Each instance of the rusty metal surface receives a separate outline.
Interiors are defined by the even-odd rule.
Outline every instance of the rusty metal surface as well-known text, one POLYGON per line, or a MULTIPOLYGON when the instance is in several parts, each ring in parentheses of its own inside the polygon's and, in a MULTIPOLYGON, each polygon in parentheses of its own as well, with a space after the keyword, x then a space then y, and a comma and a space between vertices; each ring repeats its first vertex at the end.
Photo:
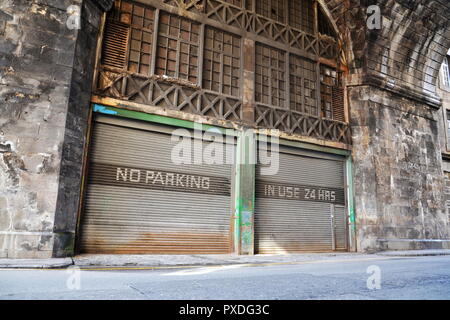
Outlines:
POLYGON ((288 148, 280 148, 280 167, 278 173, 273 176, 261 176, 261 164, 257 168, 255 218, 255 249, 257 253, 264 254, 306 252, 317 252, 347 249, 345 201, 344 196, 344 163, 342 158, 317 154, 311 152, 305 153, 288 148), (270 182, 275 191, 269 193, 266 187, 270 182), (334 223, 331 219, 334 210, 334 223))
MULTIPOLYGON (((82 215, 80 247, 82 253, 187 253, 230 253, 232 245, 230 234, 231 202, 231 165, 174 165, 171 160, 172 147, 178 142, 172 142, 168 127, 165 133, 143 130, 147 126, 121 119, 120 123, 108 124, 108 117, 100 117, 94 125, 85 207, 82 215), (139 129, 124 127, 125 123, 131 126, 136 125, 139 129)), ((234 145, 229 145, 225 152, 234 156, 234 145)), ((207 142, 202 142, 194 148, 204 147, 207 142)))

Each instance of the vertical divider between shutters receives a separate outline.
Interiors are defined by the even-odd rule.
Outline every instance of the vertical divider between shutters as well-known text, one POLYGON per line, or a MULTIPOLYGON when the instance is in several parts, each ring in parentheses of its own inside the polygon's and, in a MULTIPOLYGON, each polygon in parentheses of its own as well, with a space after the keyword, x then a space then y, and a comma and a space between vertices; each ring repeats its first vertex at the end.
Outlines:
POLYGON ((239 134, 237 149, 236 166, 235 211, 235 232, 234 237, 238 242, 234 244, 239 254, 248 255, 253 255, 255 250, 254 235, 255 194, 255 182, 256 138, 254 132, 248 131, 240 131, 239 134))
POLYGON ((354 200, 353 177, 353 168, 352 155, 348 155, 346 162, 346 171, 345 169, 346 177, 347 204, 349 226, 348 231, 348 235, 349 241, 350 251, 357 252, 356 233, 356 221, 354 205, 354 200))
POLYGON ((237 140, 236 151, 234 175, 235 182, 234 189, 234 218, 233 216, 234 224, 233 230, 234 232, 234 254, 241 254, 240 228, 241 220, 240 218, 241 214, 241 209, 240 211, 241 206, 240 189, 241 189, 240 182, 240 174, 241 170, 240 166, 241 148, 241 137, 239 136, 237 140))

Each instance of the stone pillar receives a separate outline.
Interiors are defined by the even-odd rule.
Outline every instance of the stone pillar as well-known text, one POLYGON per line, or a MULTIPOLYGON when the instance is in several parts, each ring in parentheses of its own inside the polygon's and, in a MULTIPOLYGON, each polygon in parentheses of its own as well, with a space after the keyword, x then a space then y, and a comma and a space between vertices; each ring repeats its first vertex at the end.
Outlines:
POLYGON ((373 86, 354 86, 349 89, 353 143, 354 179, 355 200, 358 246, 359 251, 367 251, 403 249, 446 248, 450 242, 450 225, 443 206, 443 182, 441 153, 438 133, 437 110, 428 105, 373 86))
POLYGON ((46 258, 73 254, 73 243, 79 199, 82 162, 89 105, 97 32, 102 11, 91 0, 47 1, 34 2, 22 0, 4 0, 0 5, 0 96, 1 103, 0 114, 0 202, 0 258, 46 258), (81 12, 80 28, 76 28, 77 12, 81 12), (68 6, 73 6, 72 15, 68 13, 68 6), (67 23, 70 18, 74 23, 67 23))

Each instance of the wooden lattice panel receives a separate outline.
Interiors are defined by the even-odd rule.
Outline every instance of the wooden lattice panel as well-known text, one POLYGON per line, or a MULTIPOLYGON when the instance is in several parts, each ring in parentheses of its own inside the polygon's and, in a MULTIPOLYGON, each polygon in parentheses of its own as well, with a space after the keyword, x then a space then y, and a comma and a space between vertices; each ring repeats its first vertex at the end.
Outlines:
POLYGON ((275 129, 293 134, 317 138, 317 139, 328 140, 347 144, 351 143, 350 129, 347 123, 339 122, 309 115, 303 114, 295 111, 271 107, 258 104, 255 109, 255 123, 258 127, 275 129))
POLYGON ((224 120, 237 121, 242 121, 242 101, 238 98, 222 95, 205 90, 201 90, 197 87, 191 87, 177 83, 177 79, 150 78, 126 73, 118 73, 104 70, 100 73, 96 93, 101 96, 105 96, 138 103, 144 104, 211 117, 224 120))
POLYGON ((253 111, 255 124, 259 127, 278 129, 289 133, 346 143, 350 143, 348 127, 345 123, 344 96, 340 75, 337 71, 339 50, 338 41, 333 29, 320 10, 316 11, 314 1, 310 0, 291 1, 285 0, 229 0, 163 0, 159 2, 150 0, 147 5, 129 0, 118 0, 107 18, 100 63, 96 76, 97 86, 96 94, 133 102, 225 120, 243 121, 243 97, 254 97, 255 109, 250 111, 250 104, 246 104, 245 121, 249 121, 253 111), (255 80, 252 92, 243 90, 250 87, 244 80, 243 66, 248 70, 254 70, 255 80), (248 56, 253 48, 254 56, 248 56))

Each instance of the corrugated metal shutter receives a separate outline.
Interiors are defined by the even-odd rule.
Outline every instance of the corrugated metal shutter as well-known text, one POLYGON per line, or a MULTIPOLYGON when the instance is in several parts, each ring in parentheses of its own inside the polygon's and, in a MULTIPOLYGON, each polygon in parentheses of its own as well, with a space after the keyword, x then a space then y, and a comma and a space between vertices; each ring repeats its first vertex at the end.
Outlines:
MULTIPOLYGON (((98 117, 94 127, 91 148, 87 191, 81 227, 80 251, 84 253, 178 253, 182 254, 203 253, 229 253, 232 246, 230 234, 232 165, 198 165, 192 164, 174 165, 171 160, 172 147, 179 142, 171 140, 170 130, 165 127, 157 128, 147 123, 98 117), (168 131, 163 133, 155 130, 168 131)), ((195 149, 201 152, 206 145, 216 145, 222 147, 222 143, 190 139, 195 149)), ((228 144, 225 153, 234 158, 234 144, 228 144)))
POLYGON ((305 251, 316 252, 322 251, 343 250, 347 249, 346 236, 344 177, 344 165, 343 160, 336 157, 306 152, 297 151, 291 148, 280 148, 279 159, 279 170, 277 174, 269 176, 261 176, 261 163, 257 168, 255 220, 255 249, 257 253, 292 253, 305 251), (332 218, 333 205, 334 207, 334 222, 332 218))

